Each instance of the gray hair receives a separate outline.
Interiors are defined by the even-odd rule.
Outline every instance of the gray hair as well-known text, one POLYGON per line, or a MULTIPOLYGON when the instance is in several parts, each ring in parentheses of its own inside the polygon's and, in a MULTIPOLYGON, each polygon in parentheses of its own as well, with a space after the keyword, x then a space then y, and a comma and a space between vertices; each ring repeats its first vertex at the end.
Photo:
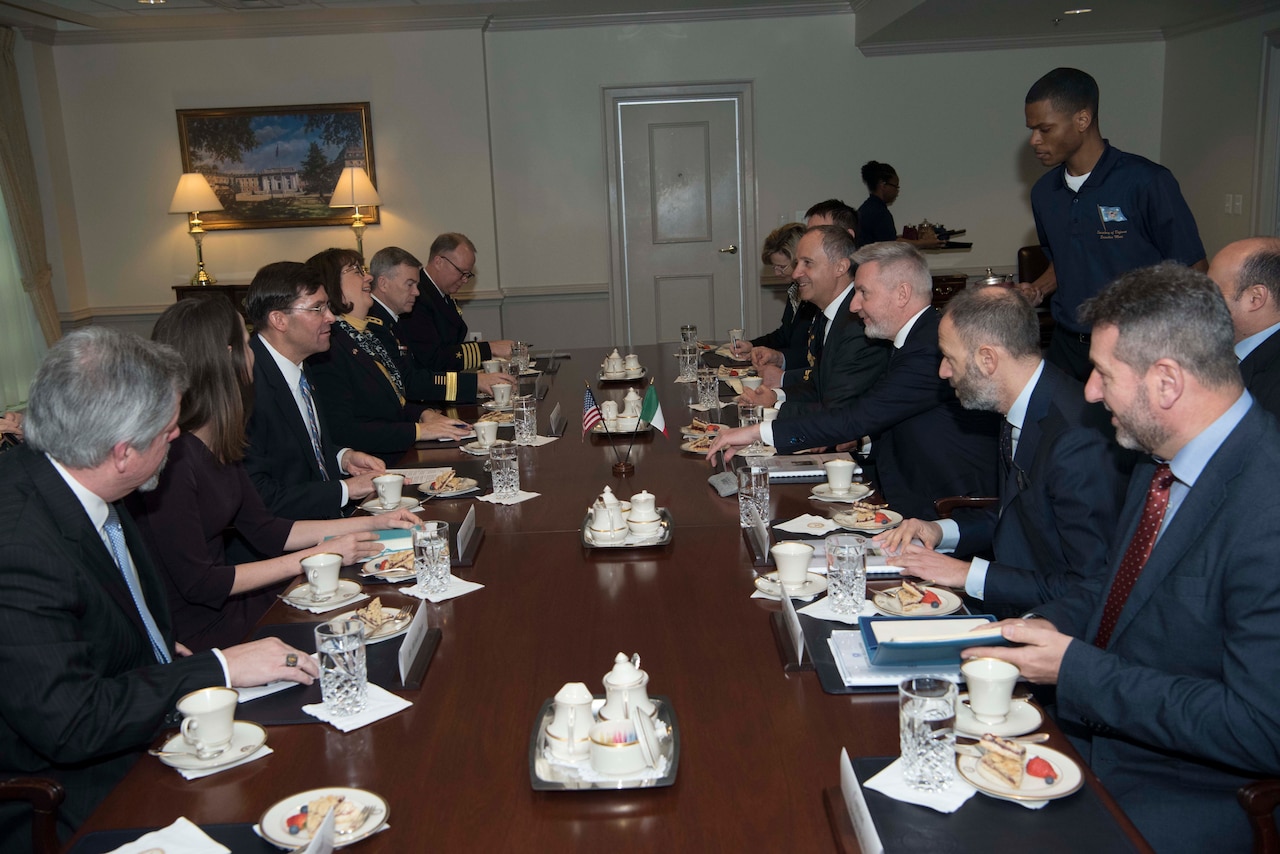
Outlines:
POLYGON ((1280 304, 1280 240, 1271 239, 1261 248, 1250 254, 1241 264, 1235 286, 1234 298, 1239 299, 1245 290, 1255 284, 1263 284, 1269 292, 1273 302, 1280 304))
POLYGON ((1094 326, 1115 326, 1119 334, 1115 350, 1116 359, 1143 375, 1157 359, 1171 358, 1209 388, 1240 388, 1242 381, 1234 348, 1234 332, 1230 313, 1219 288, 1204 274, 1176 263, 1166 262, 1126 273, 1099 294, 1082 305, 1079 312, 1081 322, 1094 326))
POLYGON ((960 290, 945 306, 944 316, 949 318, 969 353, 974 352, 979 346, 991 344, 1001 347, 1016 359, 1040 356, 1038 319, 1031 304, 1023 295, 1014 289, 997 286, 960 290))
POLYGON ((891 274, 900 277, 910 285, 916 299, 932 300, 932 279, 926 259, 913 245, 902 241, 885 241, 864 246, 852 255, 854 265, 861 266, 872 262, 880 264, 882 276, 891 274))
POLYGON ((373 286, 376 290, 379 279, 400 265, 407 265, 417 269, 422 267, 421 262, 409 252, 399 247, 392 246, 381 249, 372 256, 369 265, 369 272, 373 279, 373 286))
POLYGON ((166 429, 187 386, 186 368, 181 356, 172 347, 104 327, 91 326, 71 332, 49 349, 30 387, 29 406, 23 426, 27 443, 34 449, 45 452, 69 468, 90 469, 102 463, 120 441, 136 449, 146 448, 166 429))
MULTIPOLYGON (((845 229, 832 225, 820 225, 808 228, 804 234, 817 233, 821 235, 823 253, 831 264, 837 264, 842 260, 850 260, 856 251, 856 244, 852 236, 845 229)), ((850 265, 850 276, 854 267, 850 265)))

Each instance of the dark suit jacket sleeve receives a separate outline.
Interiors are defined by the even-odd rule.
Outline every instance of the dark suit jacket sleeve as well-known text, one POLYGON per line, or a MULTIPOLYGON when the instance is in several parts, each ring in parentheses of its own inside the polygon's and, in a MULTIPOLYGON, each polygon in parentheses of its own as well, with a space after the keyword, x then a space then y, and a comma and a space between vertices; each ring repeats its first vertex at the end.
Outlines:
POLYGON ((1241 363, 1240 368, 1247 388, 1256 401, 1268 412, 1280 420, 1280 331, 1273 334, 1250 353, 1241 363))
POLYGON ((842 309, 845 323, 832 331, 811 381, 799 387, 800 394, 793 400, 789 388, 787 400, 780 410, 780 418, 788 418, 852 405, 883 376, 888 362, 891 345, 881 341, 872 341, 866 338, 862 323, 848 314, 847 309, 842 309))
POLYGON ((335 458, 341 447, 331 443, 321 413, 322 448, 327 461, 334 461, 330 467, 331 479, 325 482, 319 478, 310 443, 304 443, 301 435, 305 428, 291 393, 270 354, 263 348, 255 335, 250 339, 255 353, 254 404, 247 427, 248 442, 244 462, 245 469, 266 506, 275 514, 292 519, 314 519, 337 518, 342 511, 342 488, 335 458))
POLYGON ((1118 522, 1120 495, 1115 486, 1118 478, 1116 445, 1103 431, 1089 427, 1077 427, 1062 432, 1048 451, 1051 462, 1046 469, 1045 484, 1036 486, 1045 491, 1055 526, 1048 538, 1060 541, 1065 572, 1046 572, 1034 565, 1016 566, 996 561, 989 568, 985 584, 985 602, 999 605, 1015 603, 1046 602, 1063 595, 1080 585, 1096 591, 1101 588, 1109 575, 1109 554, 1112 535, 1118 522))
POLYGON ((869 435, 873 437, 903 420, 926 411, 946 401, 953 393, 947 383, 939 379, 936 340, 932 347, 913 347, 911 340, 896 355, 891 355, 888 370, 874 385, 849 406, 802 417, 775 421, 773 428, 776 447, 785 452, 832 445, 869 435))

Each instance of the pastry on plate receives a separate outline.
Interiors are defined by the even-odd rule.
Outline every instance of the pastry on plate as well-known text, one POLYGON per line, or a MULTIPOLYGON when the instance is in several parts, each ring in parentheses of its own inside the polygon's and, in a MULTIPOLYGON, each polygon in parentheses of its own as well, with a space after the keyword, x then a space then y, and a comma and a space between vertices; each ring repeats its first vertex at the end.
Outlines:
POLYGON ((983 752, 976 765, 979 774, 1000 785, 1015 789, 1020 788, 1024 775, 1024 764, 1026 757, 1026 747, 1019 743, 988 733, 982 736, 977 747, 983 752))

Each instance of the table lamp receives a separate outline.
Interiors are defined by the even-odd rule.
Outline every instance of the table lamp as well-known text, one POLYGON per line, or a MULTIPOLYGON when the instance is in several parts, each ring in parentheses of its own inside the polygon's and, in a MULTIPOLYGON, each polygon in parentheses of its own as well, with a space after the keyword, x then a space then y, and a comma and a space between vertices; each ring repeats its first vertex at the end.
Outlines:
POLYGON ((198 215, 200 211, 219 211, 224 209, 203 173, 184 173, 181 177, 171 202, 169 213, 181 213, 189 215, 189 232, 195 241, 198 266, 197 271, 190 280, 190 285, 207 285, 216 284, 216 279, 206 272, 202 254, 202 241, 205 233, 198 215))
POLYGON ((356 235, 358 251, 363 258, 362 237, 366 224, 361 213, 361 206, 379 206, 381 202, 376 189, 372 184, 364 168, 357 166, 348 166, 343 168, 342 172, 331 196, 330 207, 354 207, 354 212, 351 226, 356 235))

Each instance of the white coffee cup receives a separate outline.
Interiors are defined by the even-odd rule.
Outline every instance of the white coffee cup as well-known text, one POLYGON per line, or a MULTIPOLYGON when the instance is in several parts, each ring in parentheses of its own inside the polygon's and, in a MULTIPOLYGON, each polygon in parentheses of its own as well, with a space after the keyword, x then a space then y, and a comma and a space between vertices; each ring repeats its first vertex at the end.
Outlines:
POLYGON ((825 463, 824 468, 826 472, 828 485, 833 495, 843 495, 849 493, 856 464, 849 460, 833 460, 825 463))
POLYGON ((496 359, 491 359, 482 361, 482 366, 485 373, 500 373, 500 361, 496 359))
POLYGON ((210 687, 192 692, 179 699, 176 705, 177 711, 183 715, 181 733, 185 741, 193 746, 199 759, 211 759, 223 753, 231 743, 234 731, 234 717, 239 695, 235 689, 220 687, 210 687))
POLYGON ((806 582, 810 564, 814 549, 812 545, 791 541, 785 541, 773 545, 770 550, 776 566, 779 582, 786 587, 798 587, 806 582))
POLYGON ((488 422, 477 422, 474 426, 478 444, 483 448, 488 448, 496 439, 499 426, 497 422, 488 421, 488 422))
POLYGON ((1000 659, 986 657, 971 659, 963 663, 961 669, 968 688, 970 710, 978 721, 988 724, 997 724, 1005 721, 1010 710, 1012 691, 1020 672, 1016 666, 1000 659))
POLYGON ((327 601, 336 594, 339 583, 339 574, 342 564, 342 556, 335 553, 319 553, 302 558, 301 563, 304 575, 311 590, 311 600, 317 602, 327 601))
POLYGON ((401 500, 405 476, 397 474, 383 474, 373 478, 373 482, 382 507, 388 509, 396 508, 401 500))
POLYGON ((491 386, 491 393, 495 402, 502 407, 506 407, 511 403, 512 387, 509 383, 496 383, 491 386))
POLYGON ((763 383, 763 378, 758 376, 745 376, 740 378, 740 382, 744 389, 758 389, 763 383))

